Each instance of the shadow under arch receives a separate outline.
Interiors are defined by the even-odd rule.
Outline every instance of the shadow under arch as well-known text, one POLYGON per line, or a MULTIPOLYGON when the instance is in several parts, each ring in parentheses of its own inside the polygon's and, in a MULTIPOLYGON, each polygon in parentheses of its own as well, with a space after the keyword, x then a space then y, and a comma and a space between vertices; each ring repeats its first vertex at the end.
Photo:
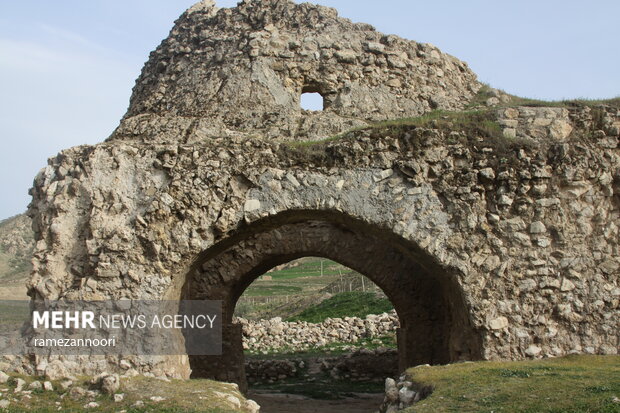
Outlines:
POLYGON ((246 387, 241 332, 241 326, 232 322, 234 309, 240 296, 255 279, 275 266, 306 256, 324 257, 340 263, 366 276, 382 289, 395 308, 401 323, 397 336, 400 370, 419 364, 437 364, 481 358, 481 339, 470 321, 469 310, 456 276, 413 243, 395 234, 389 229, 365 222, 338 211, 293 210, 284 212, 244 225, 226 238, 199 254, 186 277, 180 298, 196 300, 204 299, 223 300, 223 354, 219 356, 189 356, 193 376, 236 382, 243 391, 246 387))

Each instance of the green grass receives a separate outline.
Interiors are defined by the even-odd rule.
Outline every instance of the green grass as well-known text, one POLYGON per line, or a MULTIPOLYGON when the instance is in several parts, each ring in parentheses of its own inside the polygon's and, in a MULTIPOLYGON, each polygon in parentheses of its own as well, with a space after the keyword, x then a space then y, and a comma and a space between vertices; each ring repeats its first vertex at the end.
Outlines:
POLYGON ((428 127, 437 128, 448 127, 456 131, 465 130, 471 130, 483 135, 490 135, 501 134, 501 129, 499 125, 495 120, 494 116, 489 110, 474 110, 455 112, 440 110, 434 110, 419 117, 395 119, 377 123, 370 126, 371 129, 385 129, 396 128, 404 126, 428 127))
POLYGON ((620 404, 612 401, 613 397, 620 397, 620 356, 569 356, 568 357, 533 361, 460 363, 451 365, 414 368, 408 370, 409 377, 420 387, 430 386, 435 389, 427 399, 423 400, 407 411, 419 413, 428 412, 511 412, 534 413, 580 413, 591 412, 605 413, 620 412, 620 404))
POLYGON ((305 321, 315 323, 323 322, 326 318, 358 317, 363 318, 369 314, 378 314, 390 311, 393 307, 389 300, 371 292, 363 292, 355 291, 339 293, 323 301, 315 306, 308 308, 297 315, 288 319, 288 321, 305 321))
POLYGON ((323 140, 318 140, 295 142, 291 142, 290 146, 298 148, 306 148, 324 146, 329 143, 342 138, 348 138, 363 130, 376 131, 380 131, 384 133, 392 133, 404 128, 415 127, 440 128, 449 128, 455 131, 464 131, 486 136, 501 136, 502 132, 501 128, 495 118, 494 112, 488 109, 471 110, 454 112, 442 110, 434 110, 423 115, 416 117, 400 118, 372 123, 365 127, 361 127, 355 128, 323 140))
POLYGON ((605 100, 597 99, 585 99, 585 98, 561 100, 555 101, 546 101, 534 99, 511 96, 511 100, 509 106, 519 106, 542 107, 566 107, 587 106, 591 107, 605 105, 620 108, 620 97, 605 100))
MULTIPOLYGON (((316 295, 320 290, 333 281, 333 267, 338 264, 328 260, 314 257, 308 257, 296 261, 296 265, 279 270, 272 271, 257 279, 246 289, 237 306, 236 312, 238 316, 253 318, 270 317, 267 313, 275 310, 290 299, 291 304, 300 299, 316 295), (324 277, 320 276, 321 259, 323 261, 324 277), (279 297, 281 300, 272 300, 279 297)), ((270 316, 279 316, 286 317, 290 315, 287 311, 270 316)))
MULTIPOLYGON (((498 107, 512 107, 519 106, 542 107, 566 107, 587 106, 591 107, 604 105, 613 107, 620 108, 620 96, 609 99, 593 99, 583 98, 554 100, 550 101, 546 100, 535 99, 507 94, 510 99, 507 103, 499 103, 498 107)), ((477 94, 467 106, 468 109, 484 106, 487 99, 493 96, 489 85, 484 85, 477 94)))
POLYGON ((325 139, 290 142, 285 143, 293 148, 302 149, 314 149, 340 139, 348 137, 361 130, 378 129, 395 126, 433 126, 428 124, 429 121, 447 118, 454 123, 454 130, 464 126, 466 130, 471 129, 473 124, 480 120, 480 114, 485 118, 479 128, 493 134, 500 132, 499 128, 492 116, 495 108, 524 106, 537 107, 573 107, 584 106, 595 107, 604 105, 620 109, 620 96, 609 99, 598 99, 580 98, 549 101, 516 96, 508 94, 510 100, 491 108, 486 108, 486 100, 493 96, 490 86, 484 84, 477 94, 466 107, 464 111, 455 112, 439 110, 435 110, 418 117, 398 119, 381 122, 371 123, 367 126, 357 127, 325 139))
POLYGON ((388 136, 400 138, 401 150, 422 151, 435 136, 430 130, 437 131, 448 145, 461 145, 491 148, 494 156, 483 155, 488 158, 488 165, 492 166, 512 158, 515 151, 522 148, 533 148, 536 144, 532 141, 519 138, 508 138, 504 137, 502 128, 497 121, 497 112, 495 108, 481 108, 479 109, 454 112, 439 110, 435 110, 418 117, 388 120, 372 124, 366 127, 354 129, 325 141, 310 141, 281 146, 286 148, 284 155, 296 160, 303 164, 332 166, 339 158, 333 154, 338 152, 338 148, 334 141, 339 139, 356 140, 362 134, 372 139, 377 139, 388 136))
POLYGON ((281 317, 285 319, 293 316, 323 300, 331 294, 344 291, 368 290, 373 291, 379 290, 371 281, 351 269, 331 260, 315 257, 308 257, 294 261, 294 265, 267 273, 253 282, 244 292, 235 309, 235 315, 254 320, 264 318, 281 317))
POLYGON ((469 147, 491 149, 485 153, 473 152, 474 157, 485 161, 489 167, 497 168, 501 165, 519 167, 515 155, 520 149, 533 150, 539 149, 541 143, 525 138, 509 138, 504 136, 502 127, 498 123, 497 109, 502 108, 522 106, 543 107, 592 107, 593 124, 590 131, 584 131, 586 139, 594 130, 601 129, 605 112, 602 105, 620 108, 620 97, 605 100, 593 99, 577 99, 557 101, 544 101, 508 95, 509 99, 495 107, 486 107, 485 102, 492 94, 489 86, 484 86, 463 111, 456 112, 440 110, 435 110, 418 117, 396 119, 373 123, 366 126, 355 128, 327 139, 298 142, 285 142, 280 146, 281 156, 286 159, 291 159, 300 165, 332 167, 347 160, 346 150, 341 151, 338 141, 345 140, 353 141, 362 138, 379 139, 389 136, 398 138, 402 151, 423 151, 429 142, 437 138, 442 140, 448 145, 463 145, 469 147))

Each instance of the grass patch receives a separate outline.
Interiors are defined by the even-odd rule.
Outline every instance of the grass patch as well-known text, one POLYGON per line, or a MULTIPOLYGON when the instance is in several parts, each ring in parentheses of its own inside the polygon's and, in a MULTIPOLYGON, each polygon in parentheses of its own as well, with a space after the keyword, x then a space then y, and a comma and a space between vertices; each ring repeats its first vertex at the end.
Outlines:
MULTIPOLYGON (((477 155, 482 148, 486 150, 481 156, 487 160, 488 166, 495 168, 505 165, 518 167, 515 155, 521 148, 527 151, 540 149, 541 143, 530 139, 504 137, 503 129, 498 122, 498 108, 521 106, 560 106, 564 107, 582 105, 591 106, 595 125, 594 129, 598 129, 605 111, 596 105, 604 104, 619 107, 620 98, 605 100, 577 100, 557 102, 545 102, 513 97, 510 102, 501 104, 496 107, 487 107, 483 105, 477 105, 475 99, 467 110, 456 112, 435 110, 418 117, 388 120, 348 131, 325 140, 285 143, 280 146, 281 156, 291 164, 300 165, 334 167, 342 164, 350 165, 357 157, 351 153, 352 149, 339 143, 343 141, 361 141, 379 139, 390 137, 397 139, 401 151, 422 152, 431 145, 461 145, 476 149, 472 152, 477 155)), ((477 100, 483 101, 491 95, 489 89, 483 89, 477 100)), ((356 151, 363 151, 363 146, 356 151)))
POLYGON ((501 135, 502 131, 498 123, 496 122, 494 113, 488 110, 474 110, 457 112, 453 112, 441 110, 435 110, 419 117, 397 119, 376 123, 370 126, 370 129, 380 129, 397 130, 401 127, 410 127, 410 126, 441 129, 448 129, 456 131, 465 131, 472 132, 477 135, 488 136, 501 135))
POLYGON ((538 107, 564 107, 564 108, 585 106, 590 107, 608 106, 620 109, 620 96, 609 99, 593 99, 583 98, 558 100, 552 101, 535 99, 506 94, 510 98, 505 102, 501 102, 496 106, 490 108, 486 106, 486 101, 495 95, 487 84, 483 86, 466 107, 464 111, 453 111, 435 110, 421 116, 371 123, 367 126, 357 127, 325 139, 291 142, 287 142, 283 145, 293 153, 303 156, 307 160, 322 161, 329 154, 324 150, 331 143, 340 139, 354 137, 359 131, 388 129, 408 126, 440 128, 447 127, 454 131, 463 131, 467 133, 473 133, 477 136, 502 137, 501 129, 495 118, 495 109, 521 106, 538 107))
MULTIPOLYGON (((12 392, 15 386, 14 380, 3 386, 8 389, 2 398, 10 400, 10 406, 5 410, 0 411, 37 413, 68 412, 82 412, 86 411, 140 413, 152 412, 173 413, 231 413, 243 411, 235 408, 229 401, 225 399, 225 395, 231 395, 237 397, 243 404, 243 398, 237 390, 229 384, 203 379, 181 380, 172 380, 168 382, 151 378, 138 376, 130 379, 123 379, 121 387, 118 393, 122 393, 126 396, 122 402, 115 402, 111 396, 100 394, 93 398, 85 397, 75 400, 71 399, 60 387, 58 382, 53 381, 55 391, 33 391, 30 398, 12 392), (84 405, 93 401, 99 404, 98 408, 85 409, 84 405), (157 402, 149 400, 154 396, 162 396, 165 400, 157 402), (145 404, 139 407, 133 406, 139 400, 145 404)), ((75 384, 85 389, 90 387, 83 377, 75 384)), ((43 380, 42 378, 29 377, 21 375, 11 375, 24 379, 29 383, 36 379, 43 380)))
POLYGON ((499 375, 502 377, 512 377, 525 378, 530 377, 530 373, 527 372, 522 370, 501 369, 499 371, 499 375))
POLYGON ((408 150, 419 151, 423 150, 428 144, 429 137, 434 135, 428 133, 428 129, 438 131, 448 145, 462 144, 468 146, 487 147, 493 149, 498 159, 506 157, 516 149, 534 145, 535 143, 521 139, 504 138, 502 129, 497 120, 496 108, 482 108, 457 112, 435 110, 418 117, 388 120, 352 130, 324 141, 316 141, 296 142, 289 145, 282 145, 290 150, 284 155, 303 163, 320 164, 330 166, 338 160, 338 150, 337 145, 333 145, 333 141, 340 139, 357 139, 361 133, 376 139, 388 136, 397 137, 400 141, 402 147, 408 150))
POLYGON ((330 138, 325 140, 297 142, 290 143, 297 148, 306 147, 321 146, 339 139, 353 136, 357 132, 366 130, 371 131, 379 131, 383 134, 392 134, 400 132, 413 127, 418 127, 438 129, 448 129, 454 131, 460 131, 469 133, 475 136, 502 136, 502 130, 500 126, 496 121, 494 111, 487 109, 479 109, 456 112, 441 110, 434 110, 421 116, 394 119, 373 123, 366 127, 356 128, 330 138))
POLYGON ((620 108, 620 97, 605 100, 599 99, 587 99, 583 98, 552 101, 548 101, 526 98, 515 96, 511 96, 511 100, 508 106, 519 106, 542 107, 576 107, 583 106, 594 107, 603 105, 618 108, 620 108))
MULTIPOLYGON (((500 102, 496 107, 513 107, 518 106, 541 107, 574 107, 585 106, 594 107, 603 105, 620 108, 620 96, 609 99, 593 99, 583 98, 556 100, 543 100, 511 95, 501 91, 509 97, 508 102, 500 102)), ((470 109, 485 106, 487 99, 495 96, 489 85, 484 85, 465 108, 470 109)))
POLYGON ((348 267, 328 259, 316 257, 306 257, 290 263, 277 270, 271 271, 258 278, 248 287, 240 298, 235 309, 236 316, 253 320, 280 317, 287 319, 296 315, 308 308, 316 305, 333 294, 348 291, 381 291, 378 287, 368 279, 348 267))
POLYGON ((354 291, 339 293, 331 297, 312 307, 306 309, 297 315, 288 319, 287 321, 305 321, 313 323, 319 323, 328 318, 356 317, 363 318, 370 314, 379 314, 390 311, 394 308, 387 298, 381 297, 372 292, 364 292, 354 291))
POLYGON ((408 411, 423 412, 492 412, 565 413, 596 412, 603 413, 620 412, 620 404, 613 402, 613 397, 620 395, 620 356, 569 356, 563 358, 514 362, 487 362, 465 363, 442 366, 424 367, 409 369, 408 373, 413 381, 421 386, 432 386, 435 390, 428 398, 418 403, 408 411))

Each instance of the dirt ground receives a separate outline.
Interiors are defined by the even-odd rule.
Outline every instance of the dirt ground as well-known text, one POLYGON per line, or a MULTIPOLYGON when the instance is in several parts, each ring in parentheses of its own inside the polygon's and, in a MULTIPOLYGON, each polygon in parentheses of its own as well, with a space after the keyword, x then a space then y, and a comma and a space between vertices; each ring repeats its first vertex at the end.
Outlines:
POLYGON ((274 393, 259 393, 254 391, 249 393, 248 397, 257 402, 261 407, 261 413, 323 413, 327 412, 350 413, 373 413, 377 412, 384 396, 382 393, 359 394, 354 397, 337 400, 318 400, 298 395, 274 393))

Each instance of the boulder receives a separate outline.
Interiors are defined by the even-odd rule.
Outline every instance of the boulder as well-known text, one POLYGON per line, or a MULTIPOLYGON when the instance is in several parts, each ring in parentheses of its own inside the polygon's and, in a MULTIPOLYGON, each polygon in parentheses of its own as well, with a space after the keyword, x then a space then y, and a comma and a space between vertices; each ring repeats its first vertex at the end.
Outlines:
POLYGON ((111 374, 105 376, 101 378, 100 382, 100 386, 101 390, 104 394, 113 394, 120 389, 120 378, 118 374, 111 374))

